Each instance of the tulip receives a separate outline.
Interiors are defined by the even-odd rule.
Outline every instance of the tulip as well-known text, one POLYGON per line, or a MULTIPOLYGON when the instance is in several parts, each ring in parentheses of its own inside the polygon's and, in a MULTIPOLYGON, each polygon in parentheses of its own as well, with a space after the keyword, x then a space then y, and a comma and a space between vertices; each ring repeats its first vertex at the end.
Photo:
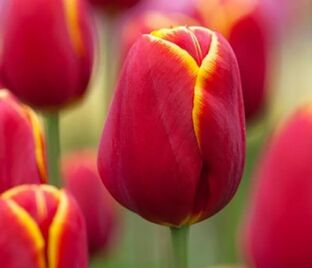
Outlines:
POLYGON ((43 139, 43 135, 40 123, 35 113, 28 107, 22 104, 6 90, 1 89, 0 92, 0 133, 1 137, 0 156, 1 161, 0 170, 0 193, 12 187, 22 184, 33 183, 42 183, 47 181, 47 170, 45 158, 45 149, 43 139))
POLYGON ((86 90, 91 73, 93 57, 93 44, 89 14, 84 1, 80 0, 9 0, 5 6, 2 25, 3 31, 2 65, 1 71, 4 84, 22 101, 39 108, 59 108, 76 100, 82 96, 86 90))
POLYGON ((245 142, 244 114, 238 66, 233 52, 227 41, 219 34, 202 27, 179 27, 171 29, 162 29, 140 37, 131 49, 123 67, 115 95, 102 136, 98 159, 98 165, 101 178, 113 197, 124 206, 150 221, 172 227, 178 227, 198 222, 214 214, 224 207, 233 196, 239 184, 243 169, 245 142))
POLYGON ((101 7, 110 11, 114 11, 124 9, 133 7, 135 5, 141 1, 139 0, 89 0, 92 4, 96 6, 101 7))
POLYGON ((86 151, 75 152, 66 156, 63 162, 63 176, 65 188, 74 196, 78 203, 84 216, 86 223, 89 247, 89 252, 94 253, 100 251, 107 252, 113 241, 114 236, 117 223, 117 217, 115 208, 112 199, 103 184, 99 176, 96 165, 96 154, 92 151, 86 151))
POLYGON ((214 0, 210 1, 202 0, 197 0, 197 14, 204 25, 223 34, 227 39, 231 45, 237 57, 241 75, 246 118, 251 119, 255 118, 264 108, 267 94, 265 85, 267 74, 268 43, 269 35, 268 28, 264 21, 263 15, 260 10, 258 1, 250 0, 214 0))
POLYGON ((311 164, 312 154, 312 111, 311 106, 302 108, 298 111, 280 127, 273 137, 265 151, 257 173, 255 185, 249 209, 248 219, 243 229, 245 253, 250 264, 249 267, 264 268, 282 268, 305 267, 312 267, 311 245, 312 241, 312 232, 311 228, 312 222, 312 182, 311 178, 312 168, 311 164))
POLYGON ((139 36, 143 34, 147 34, 153 31, 161 28, 174 27, 181 25, 199 25, 199 22, 192 18, 188 16, 181 13, 168 13, 153 11, 145 11, 139 15, 131 16, 125 23, 122 30, 121 39, 121 45, 122 43, 121 51, 124 59, 126 57, 127 53, 131 47, 135 42, 139 36))
POLYGON ((58 190, 51 186, 44 185, 40 186, 32 185, 25 185, 13 188, 1 195, 0 200, 0 226, 1 230, 0 249, 0 261, 2 267, 11 268, 18 268, 22 267, 35 268, 42 268, 46 267, 53 268, 87 268, 87 256, 86 235, 84 221, 80 211, 73 198, 65 190, 58 190))

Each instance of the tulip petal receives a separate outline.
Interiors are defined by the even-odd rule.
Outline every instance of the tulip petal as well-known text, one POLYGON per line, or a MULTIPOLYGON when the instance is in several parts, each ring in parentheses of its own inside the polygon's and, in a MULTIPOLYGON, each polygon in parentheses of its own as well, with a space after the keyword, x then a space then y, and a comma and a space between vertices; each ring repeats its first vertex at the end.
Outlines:
POLYGON ((85 227, 83 218, 74 199, 69 196, 65 191, 61 191, 59 201, 59 205, 49 231, 48 258, 49 268, 66 268, 70 267, 75 268, 87 268, 87 241, 85 227))
POLYGON ((164 224, 179 225, 188 215, 195 193, 195 186, 200 175, 202 161, 193 128, 192 117, 193 98, 198 66, 196 62, 187 51, 166 40, 149 35, 144 35, 132 48, 123 69, 112 107, 104 131, 100 148, 105 148, 99 155, 99 168, 102 179, 115 198, 124 205, 152 221, 164 224), (159 215, 156 219, 154 215, 159 215))
POLYGON ((22 105, 13 97, 5 91, 1 90, 2 93, 0 99, 0 134, 2 145, 0 149, 0 158, 1 162, 0 175, 1 179, 0 184, 0 193, 12 187, 21 184, 46 182, 46 167, 44 159, 44 151, 41 130, 33 114, 30 115, 29 109, 22 105))
POLYGON ((246 221, 243 227, 243 244, 249 267, 281 268, 304 267, 312 267, 312 259, 310 247, 312 240, 312 212, 311 208, 312 200, 311 166, 312 152, 312 111, 311 106, 302 107, 279 127, 270 141, 266 146, 254 179, 254 184, 246 221))
POLYGON ((31 124, 33 132, 33 136, 35 149, 35 156, 41 181, 43 183, 48 181, 47 169, 47 165, 45 157, 45 146, 43 132, 41 125, 34 111, 27 106, 23 106, 24 110, 31 124))
POLYGON ((0 227, 3 232, 1 233, 0 246, 0 261, 2 267, 15 268, 22 268, 26 267, 39 268, 46 268, 45 257, 45 242, 37 225, 27 212, 13 201, 9 200, 4 201, 0 199, 0 227))
POLYGON ((243 167, 244 159, 244 129, 245 125, 243 115, 243 107, 238 68, 234 54, 226 41, 218 34, 214 33, 211 40, 210 51, 203 61, 199 71, 195 88, 194 98, 193 117, 194 127, 198 143, 201 149, 203 160, 203 166, 201 178, 198 185, 196 198, 193 212, 192 223, 210 216, 222 208, 232 197, 236 190, 243 167))
POLYGON ((168 41, 174 44, 187 51, 196 61, 198 66, 200 66, 203 59, 207 53, 209 49, 210 41, 209 36, 210 38, 210 33, 200 40, 205 42, 199 42, 199 41, 192 29, 192 27, 177 27, 173 29, 163 29, 156 31, 152 32, 151 35, 168 41))
POLYGON ((63 0, 65 12, 65 16, 67 21, 67 24, 71 40, 72 40, 73 46, 76 50, 79 55, 83 54, 84 50, 84 46, 83 41, 81 30, 79 27, 78 4, 77 0, 63 0))
POLYGON ((87 88, 92 67, 93 56, 92 35, 88 11, 83 0, 55 0, 51 1, 31 0, 12 0, 8 3, 3 24, 3 36, 2 71, 4 84, 23 101, 34 106, 48 108, 64 105, 79 98, 87 88))
POLYGON ((46 185, 45 186, 33 185, 22 185, 5 192, 1 197, 6 200, 12 200, 15 202, 27 212, 37 224, 42 233, 43 237, 47 242, 49 234, 50 225, 55 215, 59 202, 59 193, 54 187, 46 185))

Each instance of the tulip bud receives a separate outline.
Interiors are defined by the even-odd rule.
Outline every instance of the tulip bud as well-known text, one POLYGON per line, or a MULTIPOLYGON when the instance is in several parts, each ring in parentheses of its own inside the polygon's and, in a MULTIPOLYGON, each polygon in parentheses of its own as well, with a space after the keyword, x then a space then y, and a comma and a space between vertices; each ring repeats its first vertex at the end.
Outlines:
POLYGON ((312 243, 312 179, 311 181, 312 167, 311 163, 312 155, 312 111, 311 107, 305 107, 296 113, 280 128, 271 141, 262 158, 257 175, 257 179, 249 209, 248 220, 244 229, 244 240, 245 252, 251 267, 260 268, 282 268, 305 267, 312 267, 311 245, 312 243))
POLYGON ((233 52, 226 40, 221 35, 201 27, 179 27, 171 29, 163 29, 140 37, 131 49, 122 70, 116 92, 101 140, 98 162, 101 178, 109 191, 121 204, 150 221, 176 227, 201 221, 219 211, 230 201, 239 184, 243 169, 245 142, 244 114, 238 66, 233 52))
POLYGON ((80 0, 9 0, 4 10, 3 31, 2 70, 3 82, 20 100, 39 108, 58 108, 76 100, 83 95, 87 87, 91 73, 93 57, 93 44, 89 14, 84 1, 80 0))
POLYGON ((30 185, 24 185, 12 189, 2 194, 0 198, 0 226, 1 230, 0 249, 0 261, 2 267, 11 268, 27 267, 36 268, 41 268, 45 267, 54 268, 87 268, 87 249, 85 227, 83 218, 73 198, 64 190, 58 190, 51 186, 44 185, 40 186, 30 185))
POLYGON ((138 16, 133 16, 127 20, 123 28, 121 37, 122 51, 122 55, 126 56, 128 51, 135 42, 139 36, 143 34, 147 34, 155 30, 162 28, 173 27, 181 25, 196 25, 200 24, 196 20, 181 13, 170 13, 166 14, 162 12, 152 11, 147 11, 142 13, 138 16))
POLYGON ((266 100, 266 87, 265 87, 267 68, 267 56, 268 30, 264 22, 263 16, 260 11, 257 0, 197 0, 197 12, 201 21, 205 26, 222 33, 232 46, 237 58, 240 70, 241 76, 246 118, 251 119, 257 115, 264 107, 266 100))
POLYGON ((111 11, 114 11, 122 9, 130 8, 140 2, 140 0, 89 0, 91 3, 99 7, 101 7, 107 9, 111 11))
POLYGON ((65 186, 68 191, 71 192, 77 201, 83 213, 86 223, 89 246, 89 251, 92 253, 102 250, 103 251, 108 251, 114 237, 117 223, 117 217, 113 201, 103 184, 98 174, 96 163, 96 154, 91 151, 81 151, 79 152, 73 153, 65 157, 63 163, 63 178, 65 181, 65 186))
POLYGON ((34 183, 41 183, 47 181, 47 170, 45 158, 45 150, 42 129, 36 114, 28 107, 22 104, 7 91, 2 89, 0 92, 0 133, 1 137, 0 156, 1 160, 0 171, 0 193, 10 188, 21 184, 34 183))

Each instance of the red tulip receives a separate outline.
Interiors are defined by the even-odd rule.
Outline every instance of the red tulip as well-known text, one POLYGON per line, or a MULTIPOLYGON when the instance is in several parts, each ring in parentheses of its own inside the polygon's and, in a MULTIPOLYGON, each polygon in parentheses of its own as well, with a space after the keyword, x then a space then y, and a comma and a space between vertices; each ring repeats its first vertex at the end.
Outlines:
POLYGON ((122 9, 129 8, 137 4, 141 0, 89 0, 91 3, 99 7, 101 7, 107 9, 111 11, 114 11, 122 9))
POLYGON ((0 259, 1 267, 10 268, 19 268, 23 267, 32 268, 42 268, 46 267, 53 268, 87 268, 87 252, 85 227, 82 215, 73 198, 64 190, 58 190, 51 186, 46 186, 24 185, 12 189, 2 194, 0 198, 0 227, 2 231, 0 237, 0 259))
POLYGON ((181 13, 168 13, 153 11, 147 11, 140 13, 140 15, 135 14, 126 21, 122 30, 121 42, 122 46, 122 54, 125 58, 130 48, 134 44, 138 37, 143 34, 147 34, 151 32, 162 28, 173 27, 181 25, 199 25, 199 22, 192 18, 188 16, 181 13))
POLYGON ((312 167, 311 163, 312 155, 312 109, 309 107, 300 110, 293 116, 280 128, 271 141, 262 159, 257 176, 256 186, 249 211, 249 217, 245 229, 245 248, 251 267, 264 268, 282 268, 305 267, 312 267, 312 257, 311 253, 312 233, 311 227, 312 223, 312 179, 311 181, 312 167))
POLYGON ((107 251, 113 240, 117 223, 117 217, 114 205, 110 196, 99 177, 96 165, 96 154, 91 151, 80 151, 67 156, 63 162, 63 177, 65 181, 65 186, 73 195, 76 199, 81 209, 86 221, 87 232, 89 244, 89 251, 92 253, 102 250, 107 251))
POLYGON ((198 0, 197 12, 203 24, 204 25, 222 33, 227 39, 231 45, 237 57, 241 75, 246 118, 250 119, 259 114, 264 107, 266 100, 266 87, 265 87, 267 68, 267 54, 268 30, 258 6, 258 1, 250 0, 214 0, 210 1, 204 0, 198 0))
POLYGON ((101 177, 108 190, 121 204, 152 222, 174 226, 180 226, 200 221, 216 213, 228 203, 236 191, 242 174, 245 142, 244 114, 238 66, 233 52, 226 40, 220 35, 202 27, 180 27, 171 29, 163 29, 140 37, 131 49, 121 73, 116 93, 101 140, 98 163, 101 177))
POLYGON ((41 126, 35 113, 28 107, 22 104, 16 99, 6 90, 0 90, 0 133, 1 137, 0 156, 1 161, 0 170, 0 193, 10 188, 20 184, 33 183, 47 182, 47 169, 45 159, 45 150, 41 126))
POLYGON ((87 87, 91 73, 93 57, 93 46, 89 14, 84 1, 80 0, 9 0, 4 13, 3 26, 2 76, 4 84, 18 97, 23 101, 39 108, 57 108, 74 101, 83 95, 87 87))

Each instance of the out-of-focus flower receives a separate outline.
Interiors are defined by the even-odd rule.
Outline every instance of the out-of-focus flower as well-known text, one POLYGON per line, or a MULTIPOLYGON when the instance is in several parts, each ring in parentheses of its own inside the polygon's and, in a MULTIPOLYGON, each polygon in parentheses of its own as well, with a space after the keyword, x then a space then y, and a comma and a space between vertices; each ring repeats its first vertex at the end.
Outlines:
POLYGON ((312 167, 311 163, 312 155, 312 106, 301 109, 285 123, 283 127, 279 129, 273 138, 264 154, 258 171, 257 178, 247 222, 243 231, 245 252, 251 267, 262 268, 281 268, 304 267, 312 267, 311 245, 312 241, 312 232, 311 228, 312 222, 312 179, 311 181, 312 167))
POLYGON ((190 9, 191 6, 192 8, 193 0, 175 0, 171 1, 165 0, 145 0, 144 3, 143 8, 144 8, 152 10, 156 10, 164 12, 185 12, 190 9))
POLYGON ((121 39, 121 51, 124 59, 128 52, 131 47, 135 42, 140 35, 144 34, 148 34, 153 31, 163 28, 175 27, 177 26, 184 25, 193 26, 201 24, 194 19, 188 16, 181 13, 168 13, 153 11, 146 11, 139 14, 139 15, 135 14, 128 19, 124 24, 122 31, 121 39))
POLYGON ((255 117, 264 107, 266 100, 266 84, 267 62, 268 52, 267 54, 268 45, 269 31, 265 22, 263 15, 260 11, 258 0, 213 0, 209 1, 203 0, 197 0, 197 4, 196 9, 197 15, 204 25, 223 34, 231 45, 237 57, 238 62, 241 74, 242 84, 246 117, 248 119, 255 117))
POLYGON ((0 155, 0 193, 10 188, 20 184, 33 183, 47 182, 47 171, 45 155, 45 146, 44 146, 42 129, 39 121, 35 113, 28 107, 22 104, 6 90, 2 89, 0 91, 0 134, 1 138, 0 155))
POLYGON ((5 6, 2 19, 3 41, 2 62, 1 71, 4 84, 22 101, 39 108, 58 108, 76 100, 83 95, 87 87, 92 69, 93 55, 93 40, 89 15, 84 0, 49 0, 45 1, 39 0, 9 0, 5 6))
POLYGON ((141 1, 142 0, 89 0, 90 2, 96 6, 103 8, 110 12, 114 12, 122 9, 126 9, 132 7, 141 1))
POLYGON ((203 220, 222 209, 230 201, 238 186, 242 173, 245 149, 245 136, 244 113, 239 72, 234 54, 228 43, 222 36, 203 27, 178 27, 171 29, 163 29, 140 37, 131 49, 121 73, 118 86, 104 130, 101 141, 98 162, 101 178, 109 191, 124 206, 153 222, 177 227, 203 220))
POLYGON ((88 267, 87 247, 85 226, 83 218, 79 209, 73 198, 65 190, 58 190, 51 186, 43 185, 39 186, 31 185, 24 185, 13 188, 0 196, 0 227, 3 232, 1 232, 0 247, 0 261, 2 267, 11 268, 29 267, 34 268, 41 268, 45 267, 54 268, 84 268, 88 267))
POLYGON ((73 195, 76 199, 80 207, 85 218, 89 243, 89 251, 92 253, 102 250, 103 251, 108 250, 113 240, 117 223, 116 207, 114 206, 113 201, 103 184, 98 174, 96 163, 96 154, 92 151, 79 151, 66 156, 63 162, 63 178, 65 181, 65 186, 73 195))

